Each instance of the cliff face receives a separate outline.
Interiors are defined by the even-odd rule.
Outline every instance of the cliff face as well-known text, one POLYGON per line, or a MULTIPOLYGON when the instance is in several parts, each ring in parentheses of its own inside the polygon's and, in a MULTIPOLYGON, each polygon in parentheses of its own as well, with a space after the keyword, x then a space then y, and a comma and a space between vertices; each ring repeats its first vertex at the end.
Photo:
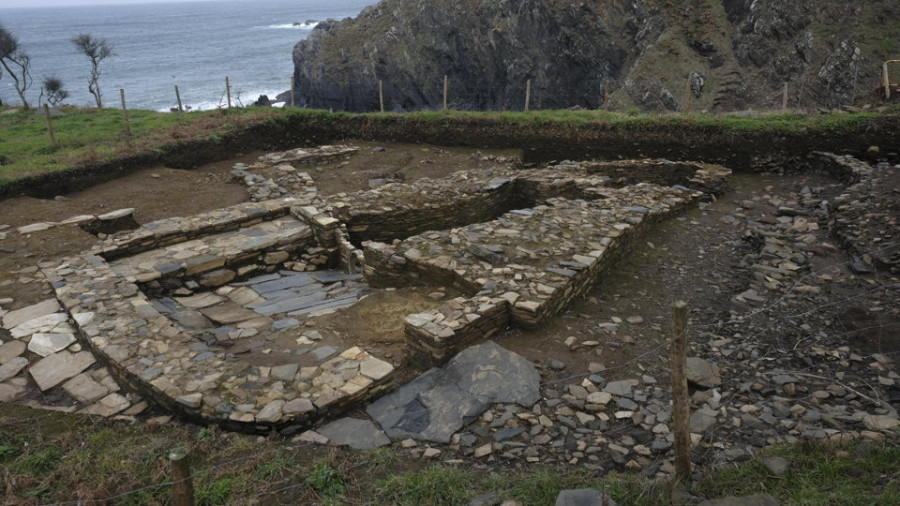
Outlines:
POLYGON ((610 109, 683 110, 689 79, 692 110, 732 110, 781 107, 783 85, 788 82, 790 106, 834 108, 865 97, 877 86, 881 62, 891 56, 900 57, 900 5, 893 0, 857 2, 826 0, 688 0, 577 1, 569 0, 385 0, 350 20, 324 22, 294 48, 297 105, 359 112, 379 110, 378 81, 383 81, 386 110, 410 110, 441 107, 443 99, 443 75, 450 76, 449 106, 458 109, 522 110, 525 102, 526 81, 532 80, 531 108, 602 108, 608 91, 610 109))

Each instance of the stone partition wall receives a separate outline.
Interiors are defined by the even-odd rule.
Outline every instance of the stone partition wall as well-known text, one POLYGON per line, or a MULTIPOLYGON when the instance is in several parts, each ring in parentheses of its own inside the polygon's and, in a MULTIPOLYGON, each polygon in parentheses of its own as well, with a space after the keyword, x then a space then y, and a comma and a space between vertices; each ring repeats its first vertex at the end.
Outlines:
POLYGON ((149 223, 132 232, 111 235, 93 248, 91 252, 109 260, 137 254, 153 249, 184 242, 206 235, 236 230, 287 215, 296 203, 291 197, 285 199, 245 203, 201 214, 188 218, 170 218, 149 223))
POLYGON ((507 177, 496 177, 486 181, 475 179, 463 173, 456 173, 447 180, 435 180, 424 178, 411 184, 390 183, 370 191, 327 197, 322 208, 346 225, 352 243, 359 244, 368 241, 387 241, 404 238, 430 230, 439 230, 492 219, 511 209, 520 206, 512 180, 507 177))
MULTIPOLYGON (((550 198, 531 208, 513 210, 493 220, 441 231, 431 231, 388 244, 371 241, 365 243, 365 274, 370 283, 383 286, 402 286, 412 284, 443 284, 458 287, 472 298, 458 300, 435 311, 410 316, 405 323, 409 358, 422 366, 438 365, 472 342, 503 330, 510 324, 526 328, 540 325, 563 310, 575 298, 584 294, 652 224, 704 198, 707 194, 681 186, 666 187, 650 184, 638 184, 619 189, 604 187, 605 179, 600 176, 590 176, 576 167, 555 171, 524 171, 516 175, 511 184, 529 195, 514 197, 519 201, 533 198, 539 201, 554 190, 594 200, 550 198)), ((731 171, 713 166, 695 170, 685 182, 693 180, 707 187, 721 188, 731 171)))

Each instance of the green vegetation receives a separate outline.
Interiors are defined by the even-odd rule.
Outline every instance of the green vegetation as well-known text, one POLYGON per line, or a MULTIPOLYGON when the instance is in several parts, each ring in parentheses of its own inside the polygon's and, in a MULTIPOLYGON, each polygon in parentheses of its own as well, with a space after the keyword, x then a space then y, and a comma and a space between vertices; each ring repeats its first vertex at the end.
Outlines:
MULTIPOLYGON (((40 503, 99 500, 115 496, 113 503, 136 505, 165 504, 172 500, 167 455, 174 446, 191 445, 191 462, 196 504, 332 504, 463 505, 476 495, 491 494, 527 505, 552 505, 560 490, 571 488, 599 488, 622 505, 669 505, 670 485, 649 481, 640 473, 611 473, 602 475, 576 467, 545 465, 512 466, 486 465, 478 467, 423 463, 394 448, 383 448, 367 453, 271 438, 266 439, 185 425, 154 426, 94 419, 70 414, 35 411, 11 405, 0 405, 0 496, 13 505, 35 497, 40 503)), ((787 476, 775 477, 757 460, 731 466, 705 477, 687 492, 701 498, 770 493, 787 505, 845 504, 889 505, 900 504, 900 446, 867 444, 817 446, 812 444, 771 448, 766 454, 783 456, 792 463, 787 476)))
POLYGON ((142 110, 130 110, 128 114, 132 136, 126 138, 122 111, 114 109, 83 109, 71 107, 60 107, 62 114, 52 118, 53 130, 59 148, 51 148, 42 111, 4 109, 0 115, 0 183, 29 176, 151 152, 182 141, 203 139, 213 134, 220 136, 233 132, 246 124, 261 121, 274 114, 274 110, 254 108, 230 110, 226 113, 217 111, 186 113, 184 125, 179 123, 179 115, 142 110))

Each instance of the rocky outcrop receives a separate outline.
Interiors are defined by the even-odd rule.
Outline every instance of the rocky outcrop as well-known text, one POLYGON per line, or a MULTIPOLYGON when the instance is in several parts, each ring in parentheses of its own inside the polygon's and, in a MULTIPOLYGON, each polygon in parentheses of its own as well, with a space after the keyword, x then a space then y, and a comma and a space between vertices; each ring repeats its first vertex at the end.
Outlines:
POLYGON ((379 110, 378 82, 383 80, 385 109, 398 111, 441 107, 443 100, 443 75, 450 79, 449 106, 458 109, 520 110, 524 107, 526 82, 532 80, 531 108, 603 107, 607 90, 611 109, 683 110, 689 78, 692 110, 730 110, 781 107, 783 85, 788 82, 790 106, 832 108, 851 103, 876 88, 880 62, 899 49, 900 27, 889 21, 900 16, 900 7, 889 1, 876 0, 864 4, 832 1, 726 0, 719 2, 687 1, 676 6, 660 0, 638 0, 631 2, 586 2, 523 0, 466 0, 449 3, 430 0, 385 0, 364 10, 357 18, 324 22, 294 48, 297 105, 351 111, 379 110))

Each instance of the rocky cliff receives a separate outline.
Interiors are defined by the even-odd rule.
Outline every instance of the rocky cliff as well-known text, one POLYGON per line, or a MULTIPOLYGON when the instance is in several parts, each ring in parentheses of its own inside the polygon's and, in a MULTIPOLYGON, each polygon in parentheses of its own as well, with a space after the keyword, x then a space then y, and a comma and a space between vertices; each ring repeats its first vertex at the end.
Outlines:
POLYGON ((847 2, 832 0, 638 0, 626 1, 526 0, 385 0, 349 20, 324 22, 294 48, 296 105, 355 112, 379 110, 378 82, 382 81, 386 110, 412 110, 442 106, 445 74, 449 78, 449 106, 458 109, 521 110, 525 105, 526 82, 531 80, 531 108, 602 108, 607 96, 611 110, 681 111, 689 99, 691 110, 731 111, 752 108, 781 108, 784 85, 788 84, 789 106, 807 109, 829 109, 873 98, 883 59, 900 58, 900 4, 893 0, 847 2))

